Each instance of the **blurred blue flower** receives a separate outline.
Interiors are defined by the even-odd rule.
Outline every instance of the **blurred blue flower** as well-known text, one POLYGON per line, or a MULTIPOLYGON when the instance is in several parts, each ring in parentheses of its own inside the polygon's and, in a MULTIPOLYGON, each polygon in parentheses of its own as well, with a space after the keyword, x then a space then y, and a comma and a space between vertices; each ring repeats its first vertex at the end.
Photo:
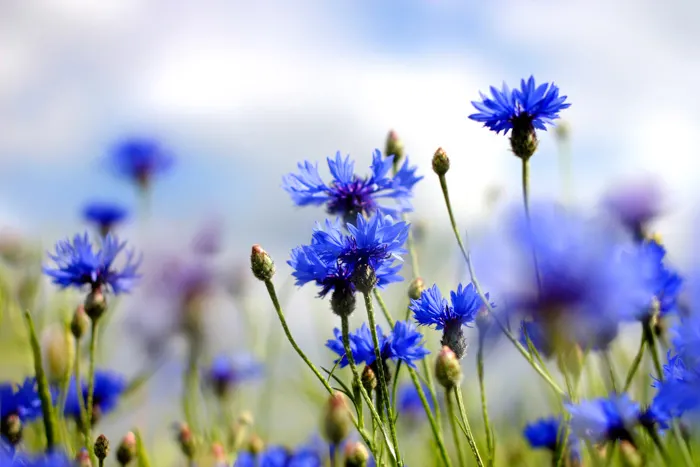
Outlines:
POLYGON ((22 421, 30 421, 36 419, 42 415, 41 403, 37 391, 35 378, 26 378, 22 384, 8 383, 4 383, 0 384, 0 420, 4 420, 11 415, 18 415, 22 421))
POLYGON ((347 224, 348 234, 344 233, 339 222, 326 221, 325 230, 318 224, 313 230, 311 244, 297 247, 292 250, 288 263, 294 270, 292 274, 296 280, 296 285, 301 286, 309 282, 315 282, 321 289, 319 294, 322 298, 331 291, 341 290, 354 293, 355 289, 352 281, 353 272, 360 266, 369 266, 375 273, 377 280, 377 286, 381 288, 390 283, 404 280, 398 273, 401 267, 400 256, 407 252, 403 247, 408 235, 408 224, 404 222, 394 222, 391 218, 374 215, 367 220, 358 213, 355 225, 347 224))
POLYGON ((434 326, 436 330, 441 330, 451 324, 471 326, 483 304, 473 284, 470 283, 465 287, 460 283, 456 291, 451 291, 451 306, 442 296, 436 284, 423 292, 418 300, 411 300, 409 308, 414 313, 414 317, 419 325, 434 326))
MULTIPOLYGON (((412 419, 421 419, 426 418, 425 410, 419 394, 413 383, 404 383, 399 386, 397 396, 397 409, 400 416, 405 417, 407 416, 412 419)), ((427 400, 430 410, 434 412, 435 408, 428 387, 424 384, 422 384, 421 389, 427 400)))
POLYGON ((223 354, 219 354, 213 360, 206 373, 206 378, 213 388, 217 395, 222 396, 242 382, 248 380, 260 377, 262 375, 263 367, 261 363, 249 355, 240 355, 233 357, 223 354))
MULTIPOLYGON (((380 354, 383 360, 389 360, 402 361, 415 369, 414 362, 425 357, 429 352, 423 345, 423 337, 410 322, 398 321, 395 325, 392 333, 387 337, 380 326, 376 326, 379 344, 380 354)), ((369 366, 375 363, 376 357, 371 330, 364 322, 361 327, 349 335, 350 345, 353 358, 356 364, 364 363, 369 366)), ((341 357, 335 361, 341 368, 348 365, 340 329, 334 328, 334 338, 327 341, 326 346, 341 357)))
POLYGON ((552 124, 555 119, 559 118, 559 112, 572 104, 565 102, 567 96, 559 96, 559 89, 555 84, 546 83, 536 86, 533 75, 527 81, 521 80, 521 88, 510 90, 505 83, 500 91, 494 87, 490 87, 492 97, 490 98, 480 92, 481 101, 473 101, 472 105, 479 111, 469 116, 469 118, 478 122, 483 122, 484 126, 497 133, 503 131, 506 135, 516 124, 546 131, 546 124, 552 124))
MULTIPOLYGON (((95 373, 95 378, 93 398, 93 425, 102 416, 114 410, 120 402, 121 395, 127 387, 127 383, 123 376, 114 372, 103 370, 97 370, 95 373)), ((88 394, 88 383, 84 379, 80 384, 80 395, 74 377, 70 383, 66 400, 65 415, 80 420, 80 402, 87 404, 88 394)))
MULTIPOLYGON (((537 448, 547 449, 553 452, 557 450, 558 446, 558 441, 564 434, 561 417, 551 417, 539 419, 526 425, 523 431, 523 435, 532 448, 537 448)), ((580 442, 576 436, 570 433, 567 443, 567 448, 570 459, 580 459, 580 442)))
POLYGON ((0 467, 74 467, 76 464, 69 458, 65 452, 61 451, 51 451, 51 452, 40 454, 18 453, 11 459, 4 459, 0 457, 0 467))
POLYGON ((625 227, 639 239, 643 236, 643 231, 644 226, 662 213, 663 209, 663 197, 660 187, 652 180, 640 180, 619 185, 607 193, 603 200, 604 207, 625 227))
POLYGON ((368 216, 378 211, 382 214, 394 216, 400 213, 413 210, 410 201, 413 186, 423 178, 415 175, 416 167, 409 167, 408 158, 393 177, 388 174, 393 165, 393 157, 383 157, 379 150, 373 152, 372 175, 363 178, 354 173, 354 163, 349 156, 343 159, 339 151, 334 158, 326 158, 333 179, 329 185, 322 180, 318 172, 318 165, 307 161, 298 164, 299 173, 286 175, 283 179, 283 187, 290 195, 296 205, 301 206, 326 204, 328 214, 340 216, 348 220, 353 220, 359 213, 368 216), (381 199, 392 199, 396 201, 396 208, 380 204, 381 199))
POLYGON ((578 436, 596 442, 623 440, 631 440, 630 430, 639 424, 641 413, 639 404, 631 400, 627 394, 612 395, 608 398, 601 398, 583 401, 578 404, 564 404, 571 415, 571 425, 573 433, 578 436))
POLYGON ((96 225, 103 236, 107 235, 115 225, 125 220, 128 216, 128 211, 124 206, 114 203, 94 201, 86 205, 83 210, 83 216, 87 221, 96 225))
POLYGON ((288 463, 290 455, 288 450, 286 448, 279 446, 269 446, 262 452, 256 455, 249 452, 241 452, 238 456, 234 465, 234 467, 288 467, 288 463))
POLYGON ((72 287, 80 288, 87 284, 94 290, 106 285, 113 293, 117 294, 131 291, 136 281, 140 276, 137 271, 140 264, 140 259, 135 260, 133 251, 128 251, 125 265, 121 269, 117 269, 113 264, 118 255, 126 247, 126 242, 120 243, 117 238, 109 234, 102 240, 101 249, 94 250, 88 234, 81 235, 76 234, 71 242, 68 238, 57 242, 55 254, 48 254, 49 258, 55 262, 56 267, 43 266, 43 272, 51 278, 53 283, 63 288, 72 287))
POLYGON ((165 151, 157 141, 143 138, 133 138, 122 141, 115 146, 108 159, 108 163, 116 174, 136 183, 143 189, 147 189, 152 179, 156 176, 166 172, 172 167, 175 159, 171 154, 165 151))
POLYGON ((520 327, 520 343, 526 348, 528 348, 528 337, 535 350, 544 358, 551 358, 554 354, 554 343, 549 341, 551 340, 540 324, 532 321, 522 321, 520 327))

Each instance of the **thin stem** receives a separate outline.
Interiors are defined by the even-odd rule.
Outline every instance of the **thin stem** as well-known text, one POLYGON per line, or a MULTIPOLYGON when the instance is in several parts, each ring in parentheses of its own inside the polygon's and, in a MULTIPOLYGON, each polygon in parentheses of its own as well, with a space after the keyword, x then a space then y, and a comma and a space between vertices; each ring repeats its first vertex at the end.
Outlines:
POLYGON ((90 441, 90 435, 88 427, 87 413, 83 396, 81 378, 80 361, 81 357, 80 353, 81 347, 79 342, 76 338, 75 346, 74 382, 75 382, 79 408, 80 424, 81 429, 84 439, 84 443, 88 450, 92 449, 90 441))
POLYGON ((37 337, 33 321, 29 312, 27 310, 24 314, 29 334, 30 343, 32 350, 39 398, 41 402, 42 412, 48 451, 52 450, 56 444, 57 424, 52 400, 46 375, 43 368, 42 355, 39 341, 37 337))
POLYGON ((424 394, 415 369, 408 367, 409 374, 425 410, 434 437, 437 443, 439 451, 445 466, 447 467, 451 467, 451 462, 447 453, 447 450, 445 445, 441 428, 437 419, 437 402, 435 402, 436 413, 434 418, 430 408, 430 406, 424 394))
POLYGON ((140 431, 138 429, 134 429, 131 431, 135 434, 136 442, 136 455, 139 467, 150 467, 150 463, 142 438, 140 431))
MULTIPOLYGON (((463 256, 467 265, 471 280, 479 296, 490 314, 506 336, 533 368, 560 397, 566 394, 564 392, 550 376, 537 365, 534 358, 505 326, 498 316, 495 313, 489 301, 485 295, 479 283, 475 273, 468 248, 466 248, 457 228, 449 197, 449 193, 445 176, 441 175, 439 178, 452 229, 463 256)), ((466 243, 469 236, 465 235, 466 243)))
MULTIPOLYGON (((361 378, 354 359, 350 345, 349 328, 349 321, 348 316, 341 316, 341 326, 342 338, 345 352, 353 377, 352 385, 354 394, 355 403, 357 404, 358 422, 361 426, 364 426, 364 417, 362 405, 362 398, 360 393, 362 385, 361 378)), ((379 406, 380 414, 383 407, 379 406)))
MULTIPOLYGON (((92 444, 92 439, 91 431, 93 416, 94 390, 95 382, 95 366, 97 342, 98 328, 99 319, 93 318, 91 321, 91 331, 89 351, 88 385, 87 401, 86 406, 86 426, 88 445, 92 444)), ((90 447, 87 448, 92 451, 90 447)))
POLYGON ((658 432, 652 426, 647 426, 646 429, 647 432, 651 438, 654 444, 657 448, 665 466, 670 467, 670 462, 668 454, 664 445, 662 441, 659 436, 658 432))
MULTIPOLYGON (((396 460, 399 467, 403 465, 399 449, 395 423, 393 417, 389 400, 389 394, 383 366, 383 360, 376 328, 376 324, 373 307, 372 299, 369 293, 363 293, 370 328, 372 336, 375 353, 378 382, 378 391, 381 391, 388 418, 388 422, 392 443, 396 451, 396 460)), ((382 411, 382 407, 377 408, 382 411)))
POLYGON ((635 375, 639 367, 646 349, 647 344, 647 340, 644 331, 642 334, 640 345, 637 354, 636 354, 626 377, 623 389, 623 393, 627 392, 631 385, 635 375))
POLYGON ((373 294, 382 311, 384 316, 388 323, 391 328, 394 328, 395 322, 388 309, 381 295, 376 287, 373 290, 373 294))
POLYGON ((452 395, 448 389, 445 392, 448 418, 453 437, 453 441, 457 454, 458 462, 460 466, 464 467, 467 465, 465 456, 462 448, 455 418, 457 417, 454 406, 452 395))
MULTIPOLYGON (((408 233, 407 246, 411 263, 411 267, 413 278, 419 277, 419 267, 416 247, 412 228, 409 228, 408 233)), ((402 219, 405 223, 407 221, 407 217, 404 212, 402 215, 402 219)))
POLYGON ((484 423, 484 428, 486 436, 488 455, 488 464, 492 466, 495 462, 495 446, 488 412, 487 397, 485 388, 484 373, 484 337, 481 332, 478 339, 477 362, 477 371, 479 383, 480 396, 481 400, 482 415, 484 423))
POLYGON ((522 190, 523 200, 525 212, 529 222, 530 215, 529 204, 529 182, 530 178, 529 163, 529 158, 521 158, 522 164, 522 169, 521 173, 522 177, 522 190))
POLYGON ((617 382, 617 378, 615 373, 614 368, 610 355, 609 351, 603 351, 602 354, 602 358, 608 372, 610 383, 611 388, 613 393, 618 393, 617 386, 618 388, 617 382))
POLYGON ((190 346, 187 359, 187 365, 183 377, 183 389, 182 398, 183 410, 186 422, 193 433, 199 433, 198 420, 195 413, 198 399, 198 373, 197 368, 198 352, 198 345, 195 341, 196 338, 190 338, 190 346))
POLYGON ((474 439, 467 416, 462 396, 461 385, 456 385, 453 390, 458 406, 461 417, 466 433, 467 440, 476 460, 478 467, 484 467, 483 461, 480 455, 474 439))

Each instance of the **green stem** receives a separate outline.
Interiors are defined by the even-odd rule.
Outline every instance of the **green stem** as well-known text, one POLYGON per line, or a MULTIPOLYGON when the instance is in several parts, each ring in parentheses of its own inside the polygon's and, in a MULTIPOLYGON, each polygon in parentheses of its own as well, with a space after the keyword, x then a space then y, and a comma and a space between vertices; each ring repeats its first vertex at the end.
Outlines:
POLYGON ((609 351, 603 351, 602 354, 602 358, 608 372, 609 377, 610 381, 610 385, 613 393, 618 393, 617 388, 618 387, 617 382, 617 378, 615 374, 614 367, 610 355, 609 351))
POLYGON ((646 349, 647 343, 647 339, 645 333, 642 334, 640 345, 637 354, 636 354, 626 377, 625 382, 623 389, 623 393, 626 393, 629 389, 631 385, 635 375, 639 367, 646 349))
POLYGON ((88 388, 86 408, 86 427, 88 443, 88 449, 93 455, 91 445, 93 445, 91 431, 93 416, 94 390, 95 382, 95 366, 98 330, 98 325, 99 319, 95 318, 91 320, 91 331, 89 353, 88 382, 88 388))
POLYGON ((185 420, 193 434, 199 433, 198 420, 196 414, 196 407, 199 400, 198 381, 198 373, 197 364, 199 351, 197 342, 195 342, 195 338, 191 338, 189 345, 189 350, 187 358, 187 365, 183 377, 183 383, 182 403, 185 420))
MULTIPOLYGON (((425 396, 420 382, 415 369, 408 367, 409 374, 425 410, 434 437, 437 443, 439 451, 445 466, 447 467, 451 467, 451 462, 448 455, 443 436, 442 431, 437 418, 437 402, 433 403, 436 410, 435 418, 430 410, 430 406, 425 396)), ((430 374, 429 370, 426 374, 430 374)))
POLYGON ((80 353, 81 347, 79 342, 76 338, 75 347, 74 381, 75 382, 79 408, 80 424, 86 448, 90 451, 92 450, 90 439, 90 434, 88 428, 87 412, 84 399, 83 398, 83 392, 79 389, 82 387, 80 366, 81 352, 80 353))
POLYGON ((376 287, 373 290, 373 294, 382 311, 384 316, 388 323, 391 328, 393 329, 395 322, 388 309, 381 295, 376 287))
POLYGON ((381 411, 386 410, 388 418, 388 422, 392 443, 396 451, 396 460, 399 467, 403 466, 399 449, 395 423, 393 417, 389 400, 389 394, 383 366, 383 360, 376 328, 376 324, 373 307, 372 299, 369 293, 365 292, 363 294, 375 351, 376 365, 378 381, 378 391, 382 391, 382 397, 384 400, 385 410, 381 407, 377 408, 381 411))
POLYGON ((453 440, 457 454, 458 462, 460 466, 464 467, 467 465, 465 456, 462 448, 455 418, 458 416, 455 412, 452 394, 447 389, 445 392, 447 408, 446 406, 450 427, 452 432, 453 440))
POLYGON ((132 429, 133 433, 135 434, 136 442, 136 449, 137 465, 140 467, 150 467, 150 464, 140 431, 137 429, 132 429))
POLYGON ((529 163, 529 158, 521 158, 522 164, 522 169, 521 173, 522 177, 522 191, 524 207, 527 218, 529 223, 530 216, 529 203, 529 182, 530 178, 529 163))
POLYGON ((465 429, 467 440, 476 460, 478 467, 484 467, 484 464, 479 452, 473 436, 467 416, 462 396, 461 385, 456 385, 453 390, 458 406, 462 421, 465 429))
MULTIPOLYGON (((352 387, 354 394, 354 400, 357 405, 358 423, 362 426, 364 426, 364 417, 362 403, 362 397, 360 393, 362 385, 361 378, 354 359, 350 345, 349 321, 348 316, 341 316, 341 330, 343 343, 345 352, 353 377, 352 387)), ((381 412, 382 408, 380 405, 379 409, 381 412)))
POLYGON ((33 321, 30 314, 27 310, 24 314, 29 334, 29 339, 32 350, 38 390, 42 408, 43 420, 47 444, 47 451, 52 449, 56 446, 57 423, 52 400, 46 375, 43 368, 41 348, 36 333, 33 321))
POLYGON ((661 455, 663 462, 666 467, 670 467, 670 462, 668 454, 664 445, 662 441, 659 436, 658 432, 652 427, 648 426, 646 430, 655 445, 659 451, 660 456, 661 455))
MULTIPOLYGON (((416 278, 420 276, 419 271, 419 267, 416 247, 412 228, 409 228, 408 234, 407 245, 409 255, 410 259, 413 278, 416 278)), ((404 212, 402 215, 402 221, 407 222, 407 217, 404 212)))
MULTIPOLYGON (((495 313, 489 301, 485 295, 479 283, 475 273, 468 248, 466 248, 457 228, 449 197, 449 193, 445 176, 441 175, 439 178, 452 229, 463 256, 467 265, 471 280, 479 296, 490 314, 506 336, 531 366, 560 397, 566 394, 564 392, 550 376, 537 365, 533 357, 522 345, 518 340, 506 327, 500 319, 495 313)), ((468 243, 468 238, 465 234, 467 241, 468 243)))
POLYGON ((480 396, 481 400, 482 415, 484 423, 484 428, 486 436, 488 455, 488 464, 492 466, 495 462, 495 445, 488 412, 487 397, 485 387, 484 374, 484 336, 480 332, 478 339, 477 362, 477 371, 479 383, 480 396))

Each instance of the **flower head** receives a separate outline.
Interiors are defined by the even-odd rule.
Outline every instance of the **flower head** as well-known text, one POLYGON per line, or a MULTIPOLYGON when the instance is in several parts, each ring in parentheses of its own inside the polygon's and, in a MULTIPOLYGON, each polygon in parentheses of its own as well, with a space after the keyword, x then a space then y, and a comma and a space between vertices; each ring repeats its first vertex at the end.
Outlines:
MULTIPOLYGON (((538 448, 547 449, 553 452, 557 450, 559 441, 563 435, 563 430, 561 417, 551 417, 539 419, 526 425, 522 433, 532 448, 538 448)), ((567 444, 567 448, 570 458, 575 459, 580 458, 579 445, 579 440, 571 433, 567 444)))
POLYGON ((209 382, 212 386, 217 394, 222 395, 231 388, 244 381, 259 377, 262 373, 262 366, 259 362, 248 355, 240 355, 235 358, 221 354, 215 357, 207 371, 206 375, 209 382))
POLYGON ((117 294, 131 291, 136 280, 140 277, 137 271, 141 260, 135 260, 133 251, 127 252, 126 264, 121 270, 114 267, 114 262, 119 254, 126 246, 126 242, 120 243, 117 238, 109 234, 102 240, 101 249, 94 249, 87 232, 83 235, 75 235, 72 241, 67 239, 57 242, 55 254, 49 254, 49 258, 55 262, 56 268, 44 266, 43 272, 52 278, 53 283, 63 288, 72 287, 80 288, 88 284, 93 290, 99 289, 104 286, 108 287, 113 293, 117 294))
POLYGON ((483 304, 473 284, 469 283, 465 288, 461 283, 456 290, 451 292, 451 306, 442 296, 436 284, 423 292, 418 300, 411 300, 410 309, 414 313, 414 317, 419 325, 434 326, 436 330, 441 330, 452 322, 457 322, 461 325, 471 326, 483 304))
POLYGON ((146 189, 154 177, 169 170, 174 162, 174 157, 163 149, 157 141, 143 138, 133 138, 121 142, 115 146, 108 160, 109 164, 117 174, 138 184, 142 189, 146 189))
POLYGON ((69 458, 65 452, 58 450, 54 450, 49 452, 40 454, 18 453, 15 454, 14 458, 5 460, 4 458, 0 457, 1 465, 4 467, 74 467, 75 463, 69 458))
MULTIPOLYGON (((123 393, 127 386, 126 381, 121 375, 110 371, 100 370, 95 371, 95 377, 93 397, 93 424, 97 421, 99 417, 113 411, 117 406, 123 393)), ((65 415, 80 420, 80 403, 87 401, 88 395, 88 385, 87 381, 81 381, 80 390, 79 394, 75 379, 72 379, 70 383, 66 401, 65 411, 65 415)))
POLYGON ((394 176, 389 175, 395 157, 383 157, 377 149, 373 154, 373 161, 371 167, 371 175, 362 178, 354 173, 354 163, 348 156, 343 159, 339 151, 333 160, 330 156, 327 160, 333 179, 328 185, 320 177, 317 165, 307 161, 298 164, 299 173, 286 175, 283 179, 283 187, 290 195, 297 206, 318 205, 326 205, 328 214, 353 220, 357 214, 370 215, 378 211, 383 214, 395 215, 413 210, 410 201, 413 186, 423 177, 415 176, 416 167, 409 167, 408 158, 394 176), (393 207, 380 204, 381 199, 394 199, 397 205, 393 207))
MULTIPOLYGON (((404 383, 398 387, 397 404, 398 413, 403 417, 407 416, 413 419, 419 418, 422 419, 426 417, 426 414, 419 394, 415 386, 411 383, 404 383)), ((435 410, 432 397, 431 398, 428 388, 423 384, 421 389, 426 398, 431 411, 435 410)))
POLYGON ((84 207, 83 216, 86 220, 96 225, 102 234, 105 235, 117 224, 123 221, 128 215, 128 210, 119 204, 104 202, 91 202, 84 207))
POLYGON ((664 201, 661 189, 653 180, 636 180, 616 187, 605 195, 603 205, 621 224, 636 235, 640 235, 645 225, 662 213, 664 201))
POLYGON ((542 130, 546 130, 546 124, 552 124, 555 119, 559 118, 559 112, 572 104, 565 102, 567 96, 559 96, 559 89, 555 84, 546 83, 536 86, 532 75, 527 81, 521 80, 521 88, 511 90, 504 82, 502 90, 490 87, 492 98, 480 93, 481 101, 473 101, 472 105, 479 111, 469 116, 470 119, 481 122, 492 131, 498 133, 502 131, 506 134, 517 125, 531 127, 542 130))
POLYGON ((18 415, 22 421, 31 421, 41 416, 41 405, 36 388, 36 378, 26 378, 22 384, 4 383, 0 385, 0 421, 4 420, 11 415, 18 415))
POLYGON ((596 442, 622 440, 631 441, 630 430, 636 426, 640 420, 641 410, 639 404, 631 400, 627 394, 613 395, 608 398, 601 398, 583 401, 576 405, 570 403, 565 405, 572 417, 571 424, 573 432, 578 436, 596 442))

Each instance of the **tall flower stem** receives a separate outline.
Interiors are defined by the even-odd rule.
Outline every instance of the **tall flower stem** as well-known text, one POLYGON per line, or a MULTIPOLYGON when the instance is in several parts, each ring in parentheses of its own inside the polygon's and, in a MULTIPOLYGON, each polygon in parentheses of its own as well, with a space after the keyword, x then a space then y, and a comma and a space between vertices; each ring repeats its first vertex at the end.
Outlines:
MULTIPOLYGON (((412 228, 409 228, 408 232, 407 245, 408 250, 411 263, 411 267, 413 278, 419 277, 419 266, 416 247, 412 228)), ((407 222, 407 217, 404 212, 401 217, 402 217, 402 221, 407 222)))
POLYGON ((397 436, 395 422, 391 409, 386 377, 384 372, 383 363, 376 327, 376 322, 374 314, 372 299, 369 292, 364 292, 363 295, 374 346, 378 381, 378 386, 377 390, 381 391, 384 402, 385 409, 378 407, 378 411, 386 410, 391 438, 392 443, 396 450, 396 460, 399 467, 403 466, 399 449, 397 436))
POLYGON ((513 334, 506 327, 500 319, 494 312, 493 308, 484 293, 479 283, 474 270, 469 251, 462 239, 457 228, 451 204, 445 175, 439 175, 439 178, 452 229, 463 256, 467 265, 471 280, 479 296, 485 305, 488 311, 501 330, 531 366, 559 396, 565 396, 564 392, 559 386, 535 361, 534 357, 527 351, 513 334))
POLYGON ((453 389, 453 390, 465 430, 468 443, 476 460, 478 467, 485 467, 481 457, 472 432, 471 430, 463 400, 461 386, 457 384, 453 389))
POLYGON ((97 344, 98 328, 99 318, 91 318, 91 331, 89 351, 88 384, 88 389, 86 407, 86 426, 87 438, 89 442, 88 445, 92 444, 92 438, 91 431, 93 416, 94 390, 95 382, 95 365, 97 344))
POLYGON ((80 368, 81 352, 80 340, 76 339, 75 344, 75 359, 73 371, 74 371, 74 379, 76 387, 76 392, 78 401, 80 421, 81 430, 84 438, 84 443, 88 450, 92 450, 92 443, 90 443, 90 434, 88 426, 87 412, 81 388, 81 372, 80 368))
POLYGON ((41 348, 36 333, 33 321, 29 312, 25 310, 24 315, 29 334, 29 338, 33 356, 39 398, 41 403, 45 433, 47 444, 47 450, 52 450, 56 444, 57 426, 55 413, 46 375, 43 368, 41 348))
POLYGON ((482 413, 487 444, 488 456, 487 460, 489 465, 494 465, 495 461, 495 446, 492 429, 488 412, 487 397, 485 387, 484 360, 484 343, 485 337, 481 331, 478 338, 477 363, 477 372, 479 383, 482 413))
POLYGON ((530 179, 529 158, 521 158, 522 164, 521 176, 522 186, 522 191, 524 207, 527 218, 529 223, 530 216, 529 203, 529 185, 530 179))
POLYGON ((447 414, 449 421, 458 460, 459 465, 462 467, 467 467, 466 459, 462 448, 461 441, 457 428, 456 420, 455 419, 458 415, 455 410, 454 406, 453 397, 450 390, 445 390, 447 414))
POLYGON ((643 331, 640 344, 637 354, 636 354, 626 377, 623 389, 623 393, 628 391, 631 385, 635 375, 639 367, 646 349, 647 341, 646 335, 643 331))
MULTIPOLYGON (((362 384, 360 375, 356 363, 355 363, 350 344, 349 320, 347 316, 341 316, 341 330, 344 349, 353 377, 352 386, 354 394, 353 395, 357 405, 358 421, 361 426, 364 426, 364 418, 361 391, 362 384)), ((381 415, 382 407, 379 405, 380 415, 382 419, 381 415)))
POLYGON ((191 430, 195 434, 199 433, 198 418, 196 415, 196 407, 199 400, 199 395, 198 368, 197 364, 199 355, 199 345, 196 337, 190 337, 189 348, 187 359, 187 364, 183 376, 183 386, 182 401, 185 420, 191 430))

